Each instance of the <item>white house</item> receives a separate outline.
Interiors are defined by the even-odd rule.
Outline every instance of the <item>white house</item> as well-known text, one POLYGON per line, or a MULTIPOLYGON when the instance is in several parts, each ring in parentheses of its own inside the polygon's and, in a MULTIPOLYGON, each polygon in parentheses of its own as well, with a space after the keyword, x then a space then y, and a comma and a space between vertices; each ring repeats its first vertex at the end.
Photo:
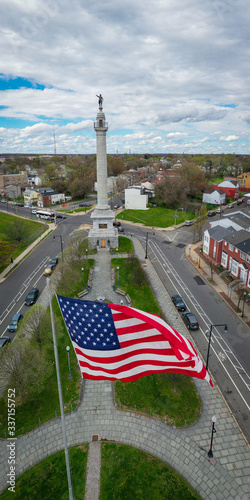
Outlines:
POLYGON ((132 186, 125 189, 125 209, 134 209, 147 210, 148 196, 148 194, 144 194, 144 190, 139 186, 132 186))
POLYGON ((220 205, 225 203, 226 193, 221 190, 213 188, 213 187, 208 186, 204 189, 202 202, 204 203, 208 203, 216 205, 220 205))

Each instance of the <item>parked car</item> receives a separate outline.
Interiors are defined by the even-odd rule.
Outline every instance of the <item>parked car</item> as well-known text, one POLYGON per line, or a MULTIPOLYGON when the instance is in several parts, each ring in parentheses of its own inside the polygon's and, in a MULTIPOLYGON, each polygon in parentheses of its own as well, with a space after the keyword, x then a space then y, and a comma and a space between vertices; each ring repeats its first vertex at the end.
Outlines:
POLYGON ((173 295, 172 297, 172 301, 176 307, 178 311, 184 311, 186 310, 186 306, 181 296, 177 295, 173 295))
POLYGON ((216 213, 215 211, 214 211, 209 211, 207 215, 209 216, 207 217, 211 217, 217 214, 216 213))
POLYGON ((223 209, 222 208, 218 208, 216 211, 216 213, 223 213, 223 209))
POLYGON ((120 226, 118 226, 118 232, 123 233, 124 233, 124 227, 120 226))
POLYGON ((195 330, 199 329, 199 324, 195 316, 192 312, 185 312, 182 314, 182 318, 184 322, 190 331, 191 330, 195 330))
POLYGON ((24 203, 17 203, 17 206, 24 207, 24 203))
POLYGON ((58 262, 58 257, 56 257, 52 259, 51 260, 48 265, 45 269, 44 271, 44 275, 49 276, 50 276, 53 270, 57 264, 58 262))
POLYGON ((193 224, 193 220, 186 220, 185 222, 185 226, 191 226, 193 224))
POLYGON ((113 207, 113 209, 117 209, 121 206, 119 204, 115 204, 113 207))
POLYGON ((36 214, 37 212, 37 210, 36 209, 32 209, 32 214, 36 214))
POLYGON ((39 295, 39 289, 37 288, 32 288, 29 292, 27 296, 26 295, 25 303, 28 307, 29 306, 35 303, 39 295))
POLYGON ((7 336, 2 336, 0 339, 0 352, 2 348, 10 343, 10 338, 7 336))
POLYGON ((230 204, 227 206, 228 209, 232 209, 234 206, 234 204, 230 204))
POLYGON ((121 222, 117 220, 116 220, 114 221, 113 222, 113 226, 117 227, 121 226, 121 222))
POLYGON ((79 206, 80 207, 90 207, 91 205, 91 203, 89 202, 82 202, 84 203, 80 203, 79 206))
POLYGON ((57 212, 56 217, 56 219, 66 219, 66 215, 62 214, 58 214, 57 212))
POLYGON ((23 315, 19 313, 18 313, 14 315, 8 326, 8 330, 11 332, 12 332, 16 331, 18 327, 20 322, 23 318, 23 315))

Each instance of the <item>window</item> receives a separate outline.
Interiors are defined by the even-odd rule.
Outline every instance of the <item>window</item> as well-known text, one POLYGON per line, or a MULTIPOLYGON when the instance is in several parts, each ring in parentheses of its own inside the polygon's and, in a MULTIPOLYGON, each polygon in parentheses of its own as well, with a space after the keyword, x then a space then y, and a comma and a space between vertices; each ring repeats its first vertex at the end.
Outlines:
POLYGON ((216 255, 216 249, 217 243, 218 242, 214 241, 213 256, 214 259, 216 255))
POLYGON ((246 255, 246 260, 249 264, 250 260, 250 255, 246 255))
POLYGON ((233 275, 238 276, 238 263, 237 261, 233 259, 232 264, 232 269, 231 271, 233 275))
POLYGON ((246 260, 246 254, 244 252, 240 252, 240 256, 242 260, 246 260))
POLYGON ((227 268, 227 263, 228 257, 227 253, 223 252, 222 251, 221 264, 224 268, 227 268))
POLYGON ((229 243, 229 250, 232 251, 233 251, 234 247, 233 245, 229 243))

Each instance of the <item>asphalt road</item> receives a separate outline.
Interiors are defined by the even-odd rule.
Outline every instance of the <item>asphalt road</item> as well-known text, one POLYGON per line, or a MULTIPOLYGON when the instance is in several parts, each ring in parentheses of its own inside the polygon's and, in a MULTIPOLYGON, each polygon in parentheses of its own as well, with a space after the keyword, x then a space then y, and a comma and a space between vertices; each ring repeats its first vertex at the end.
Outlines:
MULTIPOLYGON (((200 327, 198 331, 189 331, 206 364, 208 348, 208 338, 205 332, 210 329, 210 325, 227 323, 229 332, 224 332, 224 327, 213 327, 208 367, 223 395, 227 401, 249 442, 250 442, 250 419, 249 415, 250 405, 250 367, 249 363, 250 351, 250 330, 233 311, 223 299, 217 294, 209 283, 201 277, 185 255, 185 246, 192 241, 192 234, 188 228, 184 228, 171 232, 156 232, 154 236, 152 231, 148 233, 148 248, 147 253, 159 276, 170 296, 177 293, 182 296, 189 310, 193 312, 199 321, 200 327)), ((133 228, 133 233, 143 241, 146 249, 146 230, 133 228)))
MULTIPOLYGON (((249 417, 250 401, 250 371, 249 367, 250 345, 250 331, 247 327, 207 282, 198 275, 197 271, 185 256, 185 246, 192 241, 192 234, 189 228, 184 227, 175 231, 159 231, 153 232, 146 229, 124 224, 125 234, 132 234, 139 238, 146 247, 146 236, 148 231, 148 246, 147 253, 158 274, 170 296, 176 293, 181 294, 190 311, 194 312, 200 324, 200 330, 191 333, 194 341, 205 361, 207 357, 208 341, 205 331, 209 329, 211 324, 228 323, 229 332, 224 332, 222 328, 213 327, 209 363, 209 369, 250 443, 250 421, 249 417)), ((0 286, 0 335, 6 334, 6 328, 13 314, 17 312, 25 313, 28 308, 24 304, 25 297, 31 287, 37 286, 41 293, 46 283, 46 279, 42 272, 50 259, 60 254, 61 250, 61 236, 64 247, 71 234, 83 223, 91 223, 90 214, 83 214, 78 216, 70 217, 60 222, 57 229, 42 242, 9 276, 0 286)), ((15 335, 10 333, 11 338, 15 335)))

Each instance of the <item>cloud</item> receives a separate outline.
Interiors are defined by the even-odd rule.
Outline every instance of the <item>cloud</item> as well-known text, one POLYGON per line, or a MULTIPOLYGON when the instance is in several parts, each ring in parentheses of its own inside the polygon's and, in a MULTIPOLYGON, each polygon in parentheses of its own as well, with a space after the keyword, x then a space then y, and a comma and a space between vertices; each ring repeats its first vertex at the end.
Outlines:
POLYGON ((53 125, 60 136, 62 148, 76 148, 76 136, 83 140, 82 147, 89 147, 88 152, 95 152, 95 137, 92 127, 97 111, 97 94, 104 94, 104 109, 109 125, 109 135, 117 134, 116 143, 120 149, 132 140, 135 151, 150 147, 153 153, 159 147, 166 147, 166 139, 170 141, 171 147, 182 148, 186 134, 189 139, 186 143, 187 152, 197 148, 198 143, 204 152, 221 148, 224 141, 226 148, 232 140, 243 153, 249 151, 248 129, 250 122, 249 84, 250 70, 248 62, 249 29, 247 21, 250 13, 250 5, 246 2, 239 3, 236 10, 231 2, 187 0, 181 0, 177 9, 174 0, 163 1, 159 0, 126 0, 85 2, 60 0, 2 0, 0 5, 1 33, 0 47, 1 51, 0 71, 5 79, 19 77, 36 83, 37 88, 13 88, 1 92, 0 127, 10 130, 6 137, 12 136, 14 142, 1 143, 1 151, 14 150, 17 135, 20 152, 28 147, 37 148, 37 152, 44 152, 46 141, 41 142, 41 137, 51 136, 53 125), (239 140, 245 134, 247 138, 244 143, 239 140), (23 135, 17 133, 17 129, 24 129, 23 135), (232 136, 238 139, 219 139, 232 136), (27 135, 31 141, 25 142, 27 135))
POLYGON ((239 138, 239 136, 234 135, 231 135, 227 136, 221 136, 219 139, 219 140, 228 142, 233 141, 237 141, 239 138))

